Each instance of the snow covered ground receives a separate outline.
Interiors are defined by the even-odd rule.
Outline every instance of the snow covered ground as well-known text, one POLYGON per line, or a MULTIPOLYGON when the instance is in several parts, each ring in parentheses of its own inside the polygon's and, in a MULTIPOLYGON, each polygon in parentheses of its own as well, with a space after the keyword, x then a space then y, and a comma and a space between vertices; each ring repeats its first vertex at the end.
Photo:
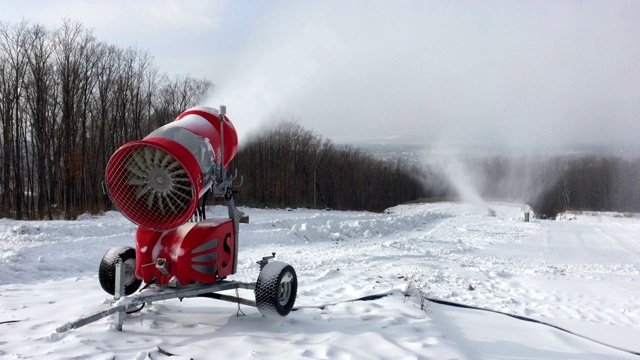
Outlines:
MULTIPOLYGON (((244 209, 252 222, 241 226, 237 280, 255 281, 259 272, 255 261, 272 252, 297 270, 299 285, 296 305, 302 308, 281 319, 264 318, 253 307, 241 306, 245 316, 236 316, 237 305, 203 298, 158 302, 125 319, 123 332, 114 331, 111 317, 59 335, 54 329, 99 307, 107 296, 98 284, 97 269, 102 256, 110 247, 134 244, 135 226, 115 211, 101 216, 84 216, 76 221, 18 221, 0 219, 0 359, 61 359, 65 358, 126 359, 163 358, 156 346, 168 347, 181 355, 198 359, 619 359, 639 357, 614 347, 640 353, 640 219, 607 214, 568 215, 555 221, 522 222, 523 210, 519 205, 492 203, 481 206, 447 203, 397 206, 382 214, 298 209, 288 210, 244 209), (545 325, 496 313, 421 301, 420 295, 522 316, 569 330, 582 337, 545 325), (348 301, 368 295, 391 294, 372 301, 348 301), (320 309, 313 306, 332 304, 320 309)), ((225 217, 226 208, 213 206, 207 216, 225 217)), ((252 299, 253 293, 242 289, 239 295, 252 299)))

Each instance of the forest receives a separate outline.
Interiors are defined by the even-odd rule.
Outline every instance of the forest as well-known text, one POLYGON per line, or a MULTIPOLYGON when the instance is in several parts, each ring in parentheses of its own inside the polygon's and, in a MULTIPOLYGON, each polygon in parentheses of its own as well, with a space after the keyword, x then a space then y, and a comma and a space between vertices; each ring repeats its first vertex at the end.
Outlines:
MULTIPOLYGON (((161 72, 154 66, 152 54, 135 48, 122 49, 100 41, 79 22, 65 21, 58 29, 49 30, 40 25, 23 22, 15 25, 0 23, 0 155, 0 216, 24 219, 74 218, 85 212, 95 213, 113 208, 101 187, 105 169, 111 155, 119 146, 129 141, 141 139, 155 129, 171 121, 184 110, 197 105, 214 87, 210 80, 184 76, 170 76, 161 72)), ((238 153, 236 163, 240 166, 246 180, 242 196, 247 203, 276 206, 292 205, 379 210, 421 196, 421 186, 400 163, 387 164, 355 148, 339 148, 293 124, 286 123, 268 135, 255 138, 238 153)))
POLYGON ((256 206, 303 207, 348 210, 360 210, 381 211, 392 206, 426 196, 422 182, 422 173, 419 167, 401 159, 382 160, 361 149, 348 145, 336 145, 331 141, 313 133, 294 122, 285 121, 276 124, 271 128, 252 138, 241 149, 232 163, 244 177, 244 182, 239 191, 238 199, 244 203, 256 206))
MULTIPOLYGON (((50 29, 23 21, 17 24, 0 23, 0 216, 18 219, 73 219, 84 212, 95 213, 115 209, 101 187, 106 166, 112 153, 124 143, 142 138, 155 129, 171 121, 184 110, 199 104, 214 88, 212 80, 163 73, 154 65, 152 53, 133 47, 123 49, 99 40, 80 23, 66 20, 58 28, 50 29)), ((241 205, 276 207, 304 207, 327 209, 382 211, 387 208, 404 202, 460 197, 454 181, 426 164, 405 159, 379 159, 363 149, 347 145, 338 145, 290 121, 276 122, 273 126, 252 137, 242 144, 230 167, 243 176, 244 181, 237 197, 241 205)), ((640 159, 589 155, 584 156, 528 157, 470 157, 464 160, 469 173, 479 181, 474 186, 483 199, 517 201, 529 204, 540 217, 551 218, 563 210, 586 210, 640 212, 640 159)))
POLYGON ((106 164, 114 150, 125 142, 144 137, 154 129, 170 121, 183 110, 196 104, 213 86, 209 80, 194 78, 188 75, 172 76, 162 73, 154 66, 152 54, 136 48, 123 49, 100 41, 80 23, 66 20, 59 28, 50 30, 40 25, 23 22, 15 24, 0 23, 0 161, 0 215, 21 219, 37 219, 60 217, 73 218, 84 212, 98 212, 110 206, 101 189, 106 164))

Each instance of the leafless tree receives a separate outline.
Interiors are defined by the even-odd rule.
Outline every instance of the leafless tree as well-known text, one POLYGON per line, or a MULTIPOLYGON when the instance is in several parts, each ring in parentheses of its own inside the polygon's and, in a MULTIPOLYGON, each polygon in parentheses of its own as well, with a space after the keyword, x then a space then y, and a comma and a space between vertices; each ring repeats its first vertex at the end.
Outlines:
POLYGON ((157 71, 148 52, 133 48, 122 49, 98 41, 91 31, 78 22, 64 20, 59 28, 49 30, 41 25, 0 23, 0 163, 0 214, 17 218, 52 218, 63 215, 70 219, 85 211, 95 212, 110 208, 110 201, 101 193, 100 186, 109 157, 117 147, 125 142, 143 137, 154 129, 172 120, 184 109, 196 105, 212 86, 211 81, 185 76, 170 77, 157 71))

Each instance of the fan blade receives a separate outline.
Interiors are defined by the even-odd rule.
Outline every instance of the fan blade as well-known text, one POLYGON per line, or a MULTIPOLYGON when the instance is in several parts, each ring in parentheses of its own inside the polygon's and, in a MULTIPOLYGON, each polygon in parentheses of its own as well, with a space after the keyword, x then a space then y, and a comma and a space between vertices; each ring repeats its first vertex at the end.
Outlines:
POLYGON ((177 213, 177 212, 171 200, 168 195, 170 194, 164 194, 163 196, 167 202, 167 203, 169 207, 173 213, 177 213))
POLYGON ((182 168, 180 168, 180 169, 173 172, 170 172, 170 175, 174 178, 178 176, 178 175, 182 175, 185 174, 186 176, 186 171, 182 168))
POLYGON ((139 169, 146 172, 147 167, 146 166, 142 158, 142 153, 141 155, 142 150, 140 149, 136 149, 132 151, 132 155, 134 162, 134 163, 138 165, 139 169))
POLYGON ((182 189, 190 191, 193 189, 189 186, 187 186, 175 184, 172 186, 175 188, 182 189))
POLYGON ((169 171, 181 165, 180 164, 177 160, 174 159, 174 162, 170 164, 170 165, 166 167, 166 170, 169 171))
POLYGON ((171 198, 176 205, 178 205, 179 209, 181 210, 186 207, 187 204, 179 199, 174 195, 178 192, 172 192, 167 194, 169 195, 167 196, 171 197, 171 198))
POLYGON ((165 211, 163 203, 163 196, 160 195, 162 194, 158 194, 157 199, 158 197, 158 202, 159 208, 162 214, 165 214, 165 211))
POLYGON ((178 195, 183 198, 186 199, 191 200, 191 196, 189 196, 190 194, 188 195, 181 192, 180 192, 177 191, 172 194, 178 195))
POLYGON ((142 169, 135 165, 131 163, 130 162, 128 167, 127 167, 129 171, 140 178, 145 178, 146 176, 146 171, 145 173, 142 169))
POLYGON ((140 199, 149 189, 145 186, 143 186, 138 189, 135 194, 136 200, 140 199))
POLYGON ((150 210, 151 209, 153 204, 155 193, 154 191, 149 191, 149 195, 147 199, 147 206, 150 210))
POLYGON ((127 184, 137 186, 142 186, 147 184, 147 182, 144 178, 140 177, 132 177, 128 179, 127 180, 127 184))
POLYGON ((162 161, 160 165, 160 166, 164 168, 169 162, 169 161, 173 160, 173 158, 170 154, 166 154, 166 155, 162 161))
POLYGON ((160 164, 159 163, 159 161, 162 155, 162 152, 160 150, 156 149, 155 150, 155 151, 153 162, 156 165, 160 164))
POLYGON ((153 158, 153 152, 150 148, 146 147, 144 149, 144 155, 147 167, 151 167, 153 164, 152 160, 153 158))

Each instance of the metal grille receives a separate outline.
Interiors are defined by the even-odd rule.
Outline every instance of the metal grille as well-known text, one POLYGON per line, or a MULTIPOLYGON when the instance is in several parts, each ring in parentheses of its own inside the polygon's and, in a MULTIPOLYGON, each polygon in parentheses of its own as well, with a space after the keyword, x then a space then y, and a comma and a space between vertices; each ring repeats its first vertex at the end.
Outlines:
POLYGON ((123 214, 135 223, 144 227, 154 230, 167 230, 178 226, 191 216, 192 208, 196 195, 189 175, 182 164, 172 155, 160 149, 147 144, 136 144, 118 150, 111 159, 107 172, 107 179, 110 195, 123 214))

